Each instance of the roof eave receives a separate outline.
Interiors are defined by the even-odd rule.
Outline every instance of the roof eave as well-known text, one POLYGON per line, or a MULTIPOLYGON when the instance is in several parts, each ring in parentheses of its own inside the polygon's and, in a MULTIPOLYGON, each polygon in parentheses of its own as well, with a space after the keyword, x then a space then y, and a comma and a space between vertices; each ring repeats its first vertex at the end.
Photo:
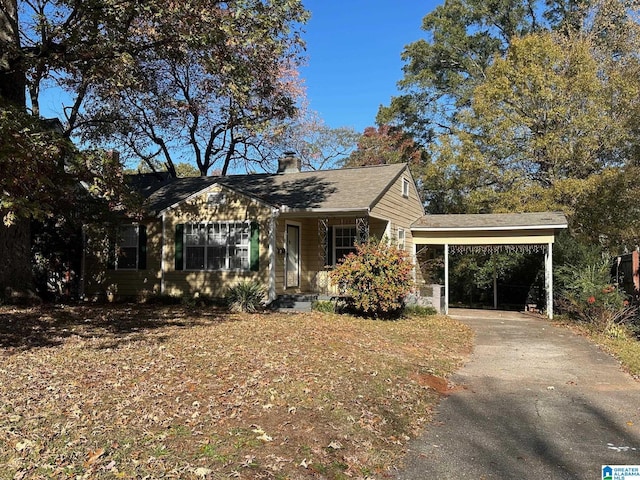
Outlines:
POLYGON ((436 232, 449 232, 454 231, 458 232, 471 231, 496 231, 519 230, 537 230, 564 229, 568 228, 568 224, 548 224, 544 225, 529 225, 507 226, 494 226, 484 227, 480 226, 466 227, 436 227, 414 226, 410 227, 413 231, 436 232))
POLYGON ((363 214, 368 215, 371 210, 367 207, 343 208, 292 208, 285 206, 280 206, 280 214, 288 214, 302 216, 311 216, 322 215, 341 216, 339 215, 347 216, 357 214, 363 214))

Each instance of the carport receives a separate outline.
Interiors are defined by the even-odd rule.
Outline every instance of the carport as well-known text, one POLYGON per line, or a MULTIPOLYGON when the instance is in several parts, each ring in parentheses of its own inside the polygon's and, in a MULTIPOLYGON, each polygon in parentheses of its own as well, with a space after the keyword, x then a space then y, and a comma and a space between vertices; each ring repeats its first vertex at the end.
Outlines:
POLYGON ((414 223, 411 228, 414 244, 414 256, 421 246, 444 246, 445 313, 448 313, 449 303, 449 256, 451 252, 460 253, 495 253, 503 251, 524 252, 545 251, 545 288, 548 318, 553 318, 553 245, 557 232, 568 227, 566 216, 561 212, 541 212, 537 213, 493 214, 466 214, 426 215, 414 223))

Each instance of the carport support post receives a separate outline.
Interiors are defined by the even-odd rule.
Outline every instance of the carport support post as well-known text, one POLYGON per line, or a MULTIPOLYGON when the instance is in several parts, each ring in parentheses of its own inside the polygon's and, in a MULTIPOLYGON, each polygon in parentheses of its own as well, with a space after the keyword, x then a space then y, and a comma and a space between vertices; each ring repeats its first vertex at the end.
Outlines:
POLYGON ((545 258, 545 287, 547 298, 546 304, 547 310, 547 315, 549 319, 553 319, 553 279, 552 272, 553 268, 552 255, 552 242, 549 242, 546 249, 545 258))
POLYGON ((444 288, 445 292, 444 297, 444 314, 448 316, 449 310, 449 245, 445 243, 444 248, 444 281, 445 283, 444 288))

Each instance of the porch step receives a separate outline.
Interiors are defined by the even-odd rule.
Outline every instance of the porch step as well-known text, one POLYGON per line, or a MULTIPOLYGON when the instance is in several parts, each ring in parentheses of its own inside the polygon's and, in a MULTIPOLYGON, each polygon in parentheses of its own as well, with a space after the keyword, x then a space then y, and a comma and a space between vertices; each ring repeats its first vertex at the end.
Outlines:
POLYGON ((275 301, 271 304, 272 308, 281 312, 307 312, 311 311, 312 303, 318 299, 318 294, 284 294, 277 297, 275 301))

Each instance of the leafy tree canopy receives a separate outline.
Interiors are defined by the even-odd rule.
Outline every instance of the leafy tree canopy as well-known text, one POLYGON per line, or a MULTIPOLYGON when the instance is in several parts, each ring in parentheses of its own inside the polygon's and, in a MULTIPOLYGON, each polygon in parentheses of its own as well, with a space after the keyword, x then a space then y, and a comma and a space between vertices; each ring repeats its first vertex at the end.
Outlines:
POLYGON ((427 210, 435 213, 562 210, 569 215, 572 231, 590 241, 630 244, 637 231, 634 203, 623 200, 637 196, 637 188, 630 179, 636 170, 639 140, 637 96, 640 91, 638 5, 633 0, 553 1, 500 1, 452 0, 446 2, 425 17, 423 25, 428 37, 406 46, 403 57, 406 63, 400 85, 402 94, 380 109, 377 122, 398 126, 411 133, 427 151, 419 179, 424 187, 427 210), (610 198, 608 205, 596 200, 610 198), (620 208, 612 213, 611 204, 620 208), (617 185, 615 193, 607 187, 617 185))
POLYGON ((422 150, 411 137, 397 128, 386 125, 383 125, 377 128, 368 126, 358 140, 357 147, 345 161, 344 165, 349 167, 371 165, 402 163, 406 162, 416 166, 420 165, 422 154, 422 150))
POLYGON ((295 113, 295 102, 302 93, 297 82, 297 68, 302 47, 299 26, 307 20, 307 14, 299 0, 232 0, 189 0, 178 2, 159 0, 108 0, 68 1, 36 0, 19 2, 16 28, 20 35, 20 43, 12 46, 12 59, 26 74, 30 107, 34 115, 39 115, 42 92, 53 87, 63 89, 69 101, 59 106, 65 117, 65 136, 76 135, 83 140, 118 147, 126 158, 143 159, 153 170, 163 166, 175 175, 175 165, 186 158, 193 159, 202 175, 216 165, 225 173, 235 159, 248 155, 268 122, 287 118, 295 113))

